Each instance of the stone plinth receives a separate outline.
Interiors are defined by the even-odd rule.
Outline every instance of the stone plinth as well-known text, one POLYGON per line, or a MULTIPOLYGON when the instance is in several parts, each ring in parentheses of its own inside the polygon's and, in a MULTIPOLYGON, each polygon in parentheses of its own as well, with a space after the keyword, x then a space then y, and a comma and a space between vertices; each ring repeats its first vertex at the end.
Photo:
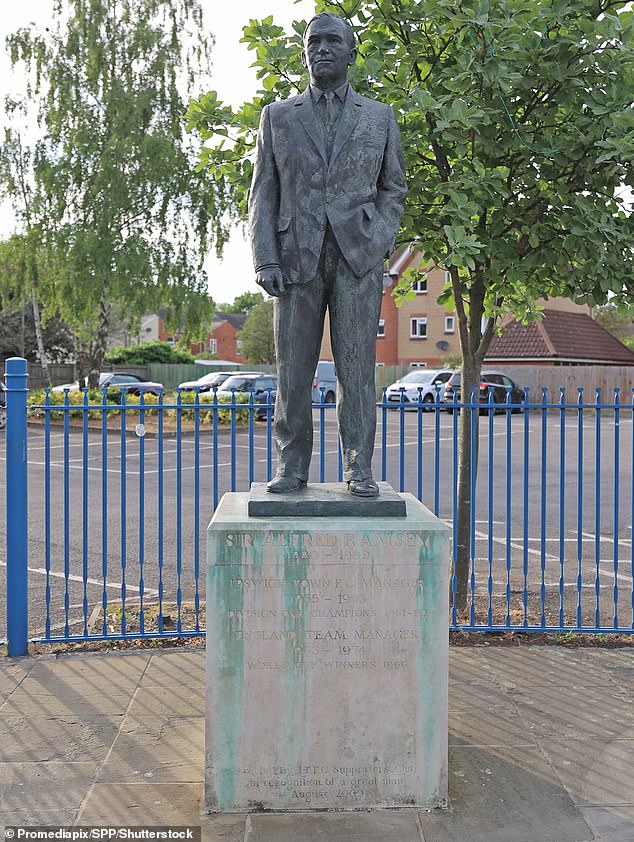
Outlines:
POLYGON ((239 812, 446 806, 447 793, 447 705, 449 530, 411 495, 406 495, 407 517, 261 518, 247 517, 248 494, 238 493, 224 496, 207 531, 207 681, 205 809, 210 812, 239 812))

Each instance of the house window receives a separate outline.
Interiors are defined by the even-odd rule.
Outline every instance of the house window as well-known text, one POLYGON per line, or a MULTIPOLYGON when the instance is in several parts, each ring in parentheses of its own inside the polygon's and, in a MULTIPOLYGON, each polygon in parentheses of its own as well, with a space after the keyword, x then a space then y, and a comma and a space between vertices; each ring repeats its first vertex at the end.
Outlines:
POLYGON ((420 277, 413 283, 412 290, 417 294, 426 294, 428 290, 427 287, 427 275, 423 275, 425 276, 420 277))
POLYGON ((413 361, 415 362, 410 362, 410 368, 426 368, 427 366, 427 362, 419 361, 413 361))
POLYGON ((169 345, 173 347, 175 343, 175 340, 173 336, 168 336, 166 339, 166 341, 169 345))
POLYGON ((209 348, 209 352, 212 354, 216 354, 217 352, 217 339, 215 338, 209 338, 208 344, 209 348))
POLYGON ((385 321, 384 319, 380 319, 378 325, 377 333, 377 337, 384 337, 385 335, 385 321))
POLYGON ((446 284, 450 284, 451 282, 451 275, 449 271, 445 269, 444 274, 444 283, 446 284))
POLYGON ((454 333, 455 329, 455 319, 453 315, 446 315, 445 318, 444 333, 454 333))
POLYGON ((417 339, 427 339, 427 317, 415 317, 410 319, 410 338, 417 339))
POLYGON ((237 354, 242 354, 243 346, 243 340, 240 339, 236 339, 236 350, 237 354))

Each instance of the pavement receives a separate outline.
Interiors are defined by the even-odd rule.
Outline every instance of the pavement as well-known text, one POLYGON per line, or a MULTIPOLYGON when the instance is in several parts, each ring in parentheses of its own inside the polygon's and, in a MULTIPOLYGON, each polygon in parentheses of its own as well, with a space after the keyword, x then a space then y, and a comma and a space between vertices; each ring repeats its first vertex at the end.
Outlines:
POLYGON ((451 648, 449 710, 449 809, 429 812, 387 810, 380 812, 201 816, 204 745, 204 651, 202 647, 32 656, 19 659, 0 657, 0 825, 33 826, 201 826, 203 841, 222 842, 634 842, 634 649, 482 646, 451 648))

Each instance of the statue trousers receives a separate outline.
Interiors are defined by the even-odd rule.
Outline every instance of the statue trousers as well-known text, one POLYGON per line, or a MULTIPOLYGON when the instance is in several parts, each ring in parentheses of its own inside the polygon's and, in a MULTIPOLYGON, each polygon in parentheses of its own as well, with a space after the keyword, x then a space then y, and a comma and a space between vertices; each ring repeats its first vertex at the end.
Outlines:
POLYGON ((289 285, 285 294, 274 299, 274 325, 278 378, 278 385, 273 428, 278 457, 278 475, 294 476, 307 481, 313 444, 312 400, 311 393, 314 374, 319 357, 326 309, 329 313, 331 344, 337 376, 337 414, 345 480, 370 478, 376 426, 375 364, 377 332, 383 289, 383 262, 378 264, 362 277, 356 277, 345 260, 328 225, 316 275, 309 283, 289 285))

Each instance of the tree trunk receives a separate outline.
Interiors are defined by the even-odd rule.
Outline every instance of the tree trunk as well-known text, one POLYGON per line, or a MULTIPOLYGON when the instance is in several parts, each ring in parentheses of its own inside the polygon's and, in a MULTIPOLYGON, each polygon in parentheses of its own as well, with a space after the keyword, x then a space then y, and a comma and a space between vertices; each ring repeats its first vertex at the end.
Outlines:
POLYGON ((82 341, 77 334, 74 334, 75 356, 75 368, 76 378, 80 388, 84 386, 87 381, 90 355, 90 349, 82 341))
POLYGON ((478 407, 481 363, 471 356, 463 359, 461 382, 461 403, 466 404, 471 402, 474 396, 475 409, 462 409, 460 416, 458 450, 457 504, 455 532, 455 607, 458 613, 464 612, 468 607, 469 587, 469 576, 471 564, 471 535, 472 477, 477 476, 479 411, 478 407), (475 455, 472 451, 472 436, 476 442, 475 455))
POLYGON ((109 329, 110 306, 107 300, 107 289, 105 289, 102 297, 99 324, 95 341, 92 345, 89 363, 88 376, 88 388, 96 388, 99 386, 99 378, 107 348, 109 329))
POLYGON ((38 304, 34 285, 31 286, 31 300, 33 312, 35 332, 39 358, 45 383, 51 388, 52 384, 48 362, 48 357, 44 345, 39 306, 38 304))

